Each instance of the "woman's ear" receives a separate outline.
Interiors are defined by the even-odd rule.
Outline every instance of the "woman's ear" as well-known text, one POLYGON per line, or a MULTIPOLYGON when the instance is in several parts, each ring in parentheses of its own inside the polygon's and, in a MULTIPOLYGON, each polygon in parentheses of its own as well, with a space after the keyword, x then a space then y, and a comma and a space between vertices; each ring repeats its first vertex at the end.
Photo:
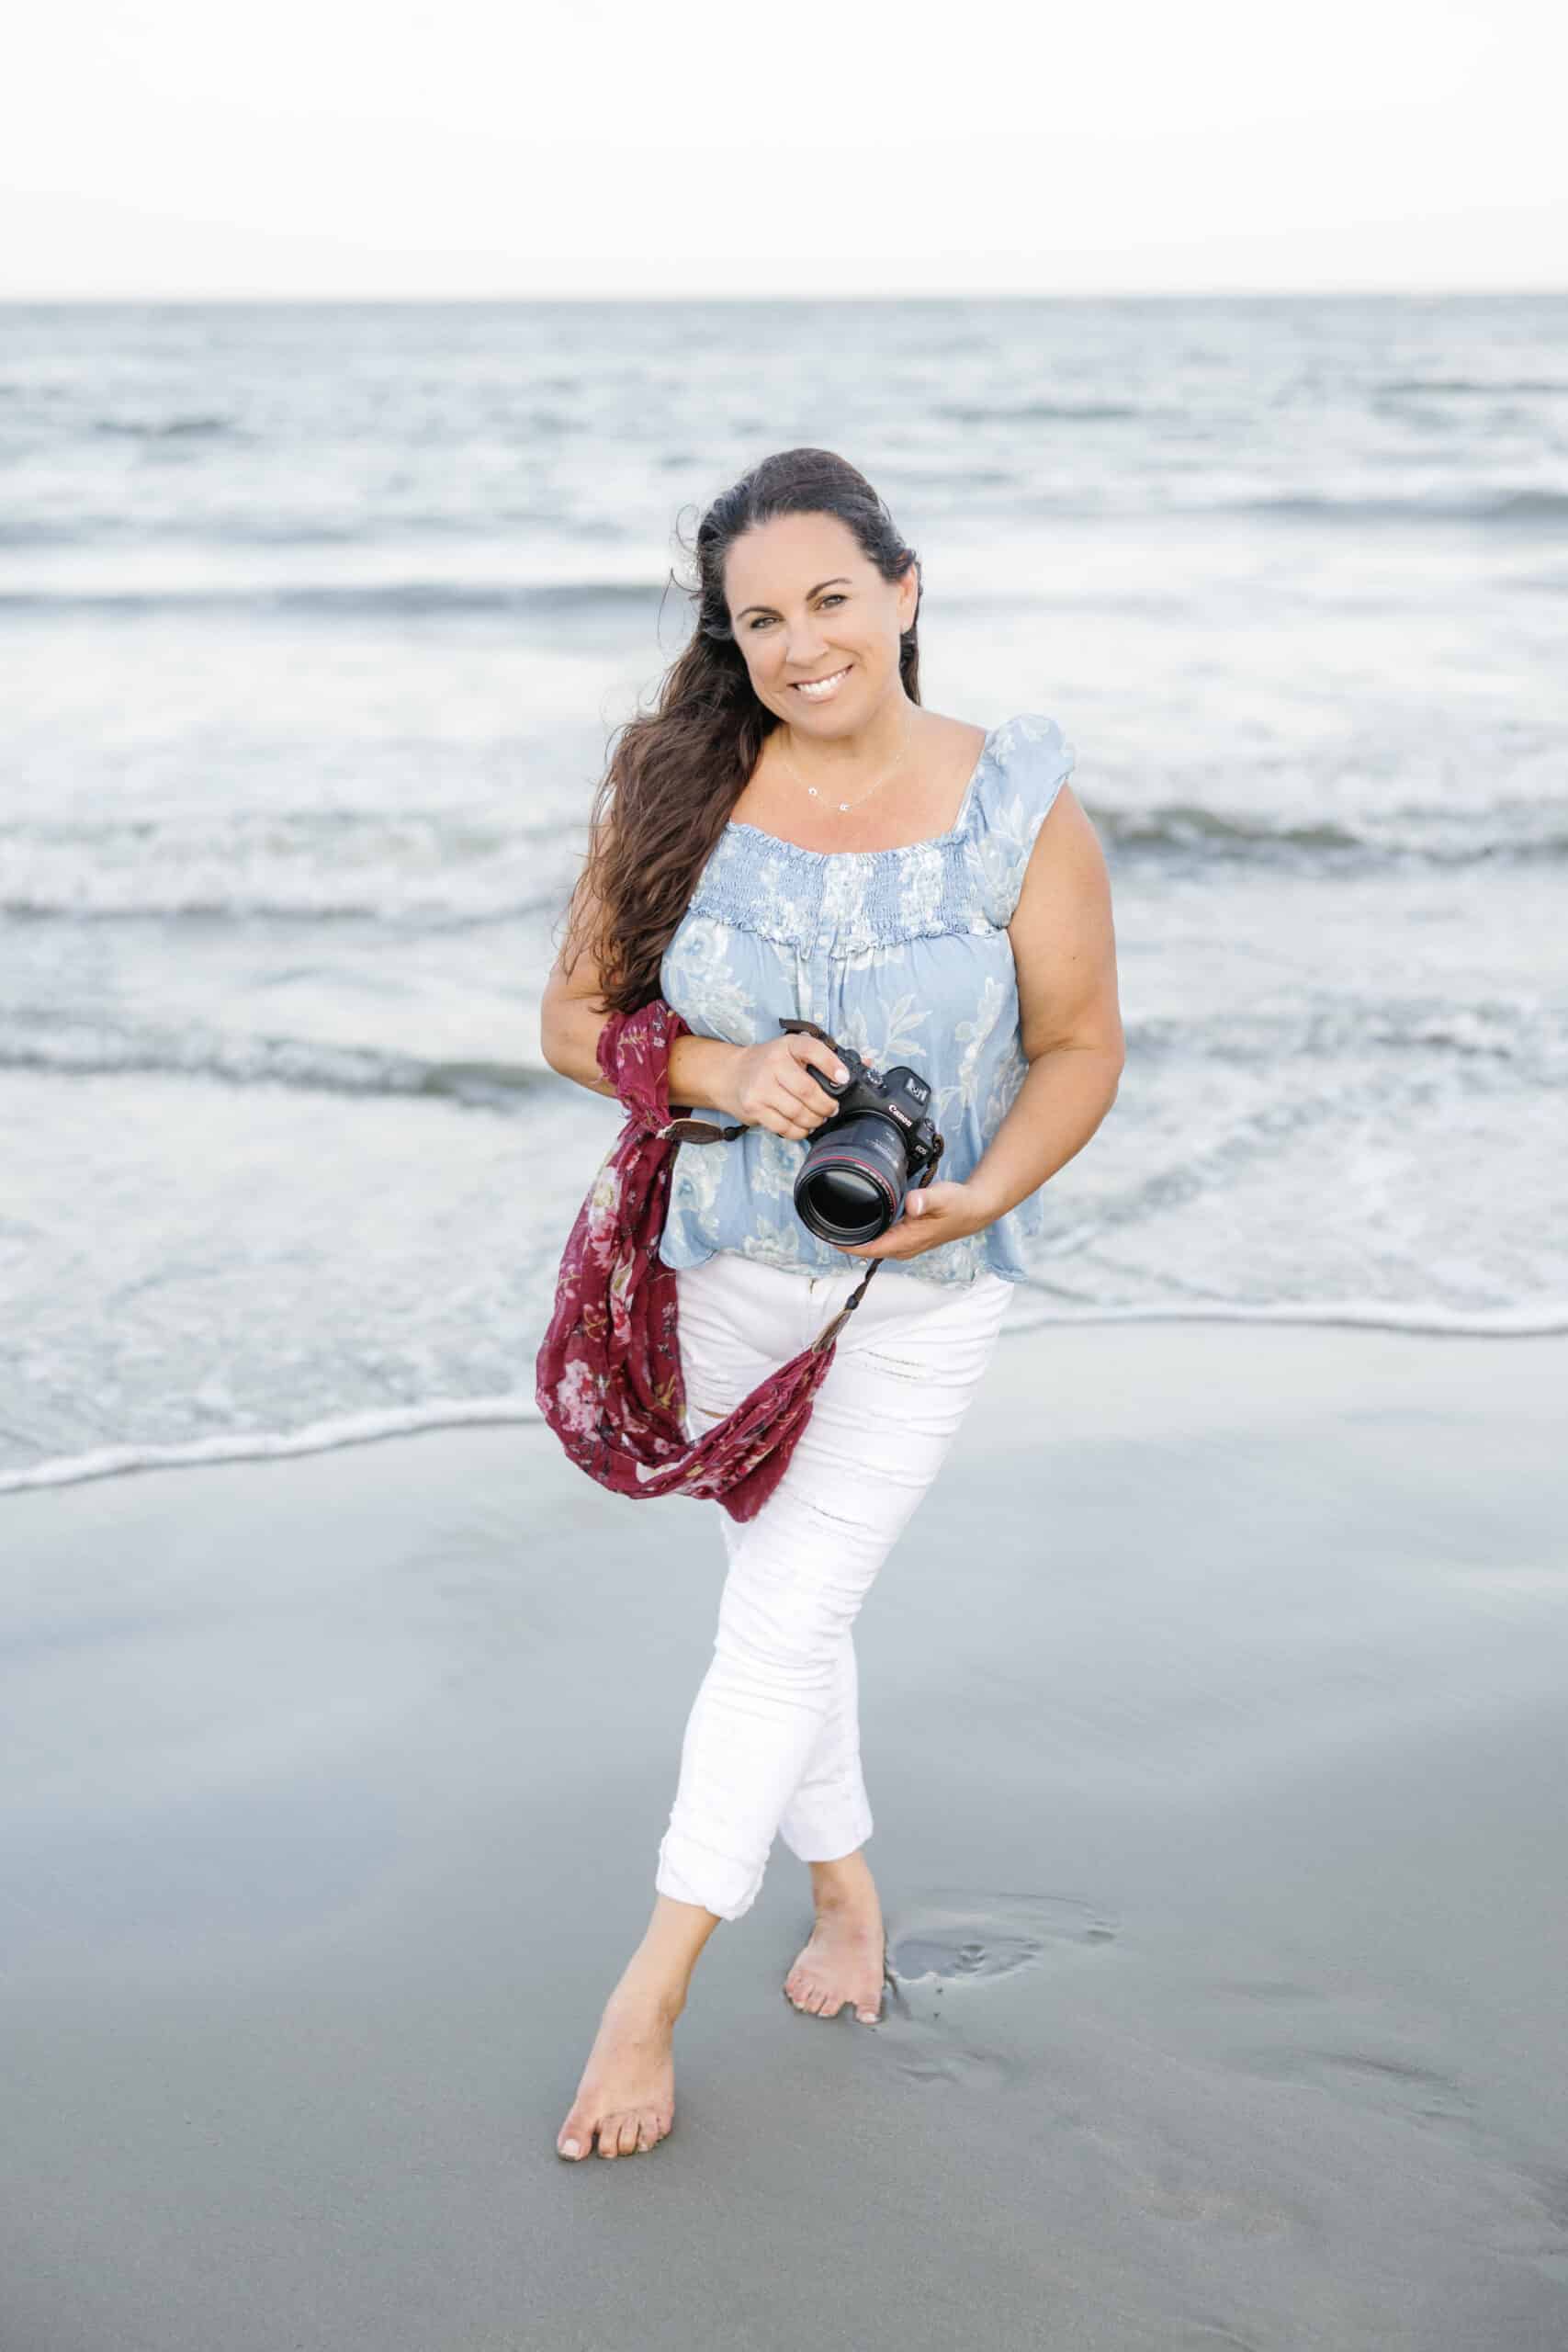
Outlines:
POLYGON ((911 561, 898 585, 898 610, 900 634, 907 634, 913 625, 919 599, 920 586, 918 559, 911 561))

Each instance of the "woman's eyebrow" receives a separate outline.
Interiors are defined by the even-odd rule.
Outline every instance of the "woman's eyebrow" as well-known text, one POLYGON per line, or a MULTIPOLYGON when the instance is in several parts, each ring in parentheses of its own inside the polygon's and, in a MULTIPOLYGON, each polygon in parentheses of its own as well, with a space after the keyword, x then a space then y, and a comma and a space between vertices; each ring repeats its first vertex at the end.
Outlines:
MULTIPOLYGON (((839 575, 834 579, 819 582, 807 592, 808 596, 813 596, 828 586, 842 583, 852 584, 846 575, 839 575)), ((749 605, 733 616, 737 621, 751 611, 766 611, 774 609, 761 605, 749 605)))

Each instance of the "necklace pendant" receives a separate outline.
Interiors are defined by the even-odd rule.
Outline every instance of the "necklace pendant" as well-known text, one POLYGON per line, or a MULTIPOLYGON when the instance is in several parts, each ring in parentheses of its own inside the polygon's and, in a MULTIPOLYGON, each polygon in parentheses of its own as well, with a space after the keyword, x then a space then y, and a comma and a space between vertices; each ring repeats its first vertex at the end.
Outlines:
MULTIPOLYGON (((907 720, 904 743, 897 759, 877 781, 853 801, 840 801, 835 805, 839 813, 848 813, 873 792, 880 788, 902 764, 908 748, 909 728, 907 720)), ((778 755, 779 764, 799 783, 804 784, 809 797, 822 797, 817 786, 807 784, 781 752, 778 755)))

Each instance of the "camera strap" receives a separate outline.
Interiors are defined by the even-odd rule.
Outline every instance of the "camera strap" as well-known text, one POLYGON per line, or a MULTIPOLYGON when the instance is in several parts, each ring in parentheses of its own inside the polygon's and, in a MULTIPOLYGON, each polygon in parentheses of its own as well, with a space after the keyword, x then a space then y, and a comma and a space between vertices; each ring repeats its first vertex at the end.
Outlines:
POLYGON ((859 1304, 872 1278, 884 1261, 879 1259, 871 1261, 860 1284, 810 1345, 810 1353, 821 1353, 834 1344, 849 1316, 859 1304))
POLYGON ((657 1132, 657 1140, 703 1144, 737 1138, 749 1132, 744 1125, 722 1125, 693 1117, 688 1112, 673 1115, 669 1123, 657 1132))

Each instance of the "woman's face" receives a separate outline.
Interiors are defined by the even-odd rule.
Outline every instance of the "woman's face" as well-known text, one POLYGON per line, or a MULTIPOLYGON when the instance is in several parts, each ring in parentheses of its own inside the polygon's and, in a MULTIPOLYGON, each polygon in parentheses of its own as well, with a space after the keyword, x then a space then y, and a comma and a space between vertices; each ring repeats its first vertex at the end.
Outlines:
POLYGON ((898 663, 900 633, 914 621, 919 588, 917 565, 910 563, 901 582, 888 583, 864 556, 852 530, 834 515, 792 513, 753 527, 733 541, 726 563, 725 592, 732 626, 758 698, 793 727, 826 736, 856 731, 890 691, 902 693, 898 663), (838 680, 817 695, 802 690, 799 682, 838 680))

